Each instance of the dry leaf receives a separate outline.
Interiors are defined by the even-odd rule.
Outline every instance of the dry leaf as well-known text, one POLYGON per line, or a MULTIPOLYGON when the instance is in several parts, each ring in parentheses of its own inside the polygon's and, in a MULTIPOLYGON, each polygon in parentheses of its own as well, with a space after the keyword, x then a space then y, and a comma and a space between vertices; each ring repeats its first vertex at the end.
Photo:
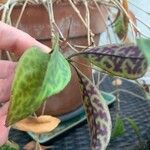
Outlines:
MULTIPOLYGON (((36 148, 36 142, 34 141, 32 141, 28 143, 23 147, 23 150, 35 150, 36 148)), ((46 150, 46 147, 39 144, 38 147, 39 147, 38 150, 46 150)))
POLYGON ((39 134, 42 133, 49 132, 56 128, 60 122, 60 119, 47 115, 42 115, 44 116, 34 117, 29 117, 18 122, 14 125, 14 128, 19 129, 17 130, 32 132, 39 134))

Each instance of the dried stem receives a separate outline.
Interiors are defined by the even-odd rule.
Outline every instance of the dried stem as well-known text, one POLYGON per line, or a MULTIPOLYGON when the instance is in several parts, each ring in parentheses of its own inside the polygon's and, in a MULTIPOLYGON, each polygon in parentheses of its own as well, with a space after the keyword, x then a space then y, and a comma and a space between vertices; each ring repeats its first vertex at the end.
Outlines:
POLYGON ((5 22, 11 25, 11 16, 10 18, 13 8, 15 7, 16 3, 16 2, 12 4, 11 5, 6 16, 5 22))
MULTIPOLYGON (((68 0, 73 9, 76 13, 82 22, 83 24, 86 28, 88 31, 88 26, 82 16, 80 12, 76 6, 72 1, 73 0, 68 0)), ((94 35, 90 29, 90 36, 92 40, 92 42, 94 42, 94 38, 93 40, 94 35)))
POLYGON ((41 115, 44 115, 47 103, 47 102, 46 100, 43 104, 41 115))
POLYGON ((86 18, 85 16, 86 20, 85 18, 88 28, 87 29, 87 34, 88 46, 92 45, 91 44, 90 33, 90 14, 89 10, 88 3, 87 1, 84 1, 84 3, 86 10, 86 18))
MULTIPOLYGON (((65 42, 66 40, 58 26, 55 21, 54 19, 54 24, 61 37, 65 42)), ((73 51, 78 52, 78 50, 72 46, 69 42, 66 42, 66 43, 73 51)))
MULTIPOLYGON (((1 19, 2 22, 8 22, 9 21, 10 23, 10 19, 9 15, 10 17, 10 11, 12 11, 12 10, 15 5, 15 3, 12 5, 10 9, 9 8, 11 1, 12 0, 8 0, 4 5, 3 11, 1 19), (9 17, 9 19, 7 18, 9 17)), ((12 61, 12 59, 9 52, 7 51, 6 50, 6 55, 8 59, 8 60, 12 61)))
MULTIPOLYGON (((56 23, 54 16, 52 2, 49 4, 47 0, 47 5, 46 7, 44 3, 44 5, 48 11, 50 24, 51 28, 51 36, 54 36, 55 30, 56 29, 63 40, 66 41, 66 40, 61 31, 56 23)), ((73 47, 69 42, 66 42, 66 43, 73 51, 78 52, 78 50, 73 47)))
POLYGON ((94 69, 94 70, 99 72, 104 73, 106 74, 107 73, 103 70, 101 70, 93 66, 86 65, 86 64, 75 61, 75 60, 70 59, 67 61, 71 62, 81 65, 87 68, 94 69))
POLYGON ((49 17, 49 21, 51 29, 51 37, 54 37, 55 33, 54 35, 55 31, 54 26, 53 27, 55 20, 54 22, 55 18, 54 20, 53 6, 53 2, 48 0, 46 1, 47 3, 47 8, 49 17))
POLYGON ((18 28, 20 21, 23 15, 25 9, 28 2, 28 0, 25 0, 24 4, 23 5, 20 13, 16 23, 15 27, 18 28))
MULTIPOLYGON (((97 0, 92 0, 97 8, 99 12, 100 16, 102 16, 102 20, 104 23, 106 27, 107 34, 109 39, 109 42, 112 43, 110 33, 108 29, 108 28, 105 18, 104 19, 103 14, 97 2, 95 1, 97 0)), ((108 13, 106 6, 104 5, 105 8, 108 13)))
POLYGON ((1 19, 2 22, 5 22, 6 20, 6 15, 9 8, 9 7, 11 0, 8 0, 4 5, 3 11, 1 19))
POLYGON ((98 81, 97 85, 99 85, 105 80, 108 75, 106 74, 99 80, 98 81))
POLYGON ((111 0, 111 2, 118 6, 125 14, 128 18, 129 20, 129 21, 133 27, 134 28, 142 35, 145 37, 150 38, 142 32, 141 32, 139 28, 135 25, 130 16, 123 6, 122 7, 121 3, 116 0, 111 0))

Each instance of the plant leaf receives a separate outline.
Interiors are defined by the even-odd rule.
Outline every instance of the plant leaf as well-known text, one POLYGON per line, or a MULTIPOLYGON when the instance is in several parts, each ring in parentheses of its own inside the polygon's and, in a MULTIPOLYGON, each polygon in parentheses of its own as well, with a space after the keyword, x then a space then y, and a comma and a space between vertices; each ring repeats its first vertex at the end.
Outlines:
MULTIPOLYGON (((37 143, 34 141, 30 141, 30 142, 26 144, 23 148, 23 150, 36 150, 36 145, 37 143)), ((45 146, 38 144, 38 147, 39 147, 38 150, 47 150, 46 146, 45 146)))
POLYGON ((135 79, 139 78, 143 76, 147 70, 147 62, 143 55, 143 54, 139 49, 138 47, 132 44, 126 44, 118 45, 112 44, 114 45, 107 45, 105 46, 92 48, 87 50, 87 51, 76 54, 76 55, 80 55, 86 57, 91 63, 104 70, 109 74, 126 78, 131 79, 135 79))
POLYGON ((14 125, 14 129, 15 128, 22 131, 33 132, 39 134, 49 132, 56 128, 59 125, 60 121, 59 119, 51 116, 45 115, 37 117, 29 117, 18 122, 14 125))
POLYGON ((111 133, 111 120, 109 111, 107 105, 105 101, 99 92, 89 79, 84 75, 76 68, 76 69, 79 79, 81 89, 83 98, 83 103, 85 110, 87 114, 87 118, 89 126, 92 139, 92 149, 96 150, 97 149, 105 149, 107 146, 109 142, 111 133))
POLYGON ((40 106, 45 100, 48 97, 58 93, 59 92, 64 89, 65 86, 67 85, 71 78, 71 74, 70 67, 67 61, 62 55, 59 51, 58 43, 56 43, 51 54, 47 54, 43 52, 38 48, 37 47, 33 47, 29 49, 24 53, 20 59, 16 69, 15 77, 13 82, 12 89, 11 98, 6 123, 7 126, 11 125, 27 117, 37 110, 40 106))
POLYGON ((124 18, 126 18, 124 14, 122 13, 120 13, 120 14, 115 21, 114 24, 113 28, 115 33, 116 33, 120 40, 124 40, 126 38, 128 30, 128 23, 124 21, 127 20, 124 18))
POLYGON ((129 118, 126 118, 126 119, 130 124, 136 135, 139 137, 140 133, 140 129, 138 127, 136 123, 133 119, 129 118))
POLYGON ((150 49, 150 39, 140 38, 138 39, 137 40, 137 44, 139 48, 144 54, 147 60, 149 65, 150 65, 150 51, 149 53, 150 49))
MULTIPOLYGON (((124 12, 123 11, 119 11, 117 15, 116 19, 113 25, 114 25, 113 28, 115 33, 116 33, 120 40, 125 40, 127 36, 128 30, 129 19, 128 18, 124 12)), ((127 11, 125 12, 128 12, 128 0, 123 0, 122 3, 123 8, 127 11)))
POLYGON ((19 150, 20 149, 18 144, 17 144, 13 142, 7 141, 7 143, 5 144, 6 145, 0 146, 0 150, 19 150))
POLYGON ((124 124, 122 118, 118 115, 117 114, 116 119, 113 131, 112 132, 112 136, 110 137, 115 138, 124 134, 124 124))

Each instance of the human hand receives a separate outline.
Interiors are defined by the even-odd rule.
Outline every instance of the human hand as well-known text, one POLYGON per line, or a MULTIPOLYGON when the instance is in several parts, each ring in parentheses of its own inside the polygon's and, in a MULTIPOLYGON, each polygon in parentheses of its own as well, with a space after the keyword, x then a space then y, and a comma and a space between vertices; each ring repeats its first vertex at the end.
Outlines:
MULTIPOLYGON (((22 31, 8 25, 1 22, 0 23, 0 49, 3 50, 7 50, 11 52, 13 52, 17 55, 21 55, 26 49, 33 46, 37 46, 41 48, 43 51, 47 53, 50 52, 50 49, 46 46, 40 43, 26 33, 25 33, 22 31)), ((0 146, 4 144, 7 141, 9 129, 5 127, 5 121, 6 119, 9 102, 10 93, 11 89, 11 85, 13 78, 16 65, 16 63, 15 62, 0 60, 0 103, 1 103, 5 104, 1 107, 0 108, 0 146)))

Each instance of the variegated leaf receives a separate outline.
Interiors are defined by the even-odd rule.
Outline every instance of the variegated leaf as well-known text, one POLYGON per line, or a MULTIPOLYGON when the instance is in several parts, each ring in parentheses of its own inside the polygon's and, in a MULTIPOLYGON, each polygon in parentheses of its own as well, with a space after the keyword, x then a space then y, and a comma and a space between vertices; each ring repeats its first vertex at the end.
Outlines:
MULTIPOLYGON (((120 40, 125 40, 128 32, 128 28, 129 20, 125 13, 123 11, 119 11, 117 15, 116 19, 113 25, 114 25, 113 28, 115 33, 116 33, 120 40)), ((122 2, 122 6, 128 14, 128 0, 123 0, 122 2)))
POLYGON ((111 133, 111 127, 112 127, 110 114, 106 103, 105 101, 99 92, 89 79, 78 70, 77 72, 79 79, 81 90, 83 94, 83 103, 85 110, 87 114, 87 118, 90 130, 92 140, 91 147, 92 145, 92 150, 105 150, 109 142, 111 133))
POLYGON ((113 45, 108 45, 100 47, 97 47, 89 49, 86 51, 77 54, 75 55, 79 55, 83 56, 88 59, 91 63, 104 70, 109 74, 126 78, 131 79, 135 79, 139 78, 143 76, 147 70, 148 65, 146 60, 143 54, 139 49, 138 47, 133 44, 124 44, 120 45, 112 44, 113 45))
POLYGON ((114 24, 113 28, 115 33, 116 33, 120 40, 124 40, 126 38, 128 30, 128 24, 124 21, 125 19, 124 20, 125 15, 124 17, 123 13, 119 13, 121 14, 119 15, 114 23, 114 24))
POLYGON ((70 80, 71 78, 71 72, 69 64, 67 61, 59 51, 59 49, 58 38, 53 46, 53 52, 50 54, 45 53, 40 49, 36 47, 29 48, 22 56, 18 62, 12 87, 12 91, 10 101, 9 109, 6 121, 6 125, 9 126, 27 117, 35 112, 48 97, 56 94, 63 90, 70 80))

